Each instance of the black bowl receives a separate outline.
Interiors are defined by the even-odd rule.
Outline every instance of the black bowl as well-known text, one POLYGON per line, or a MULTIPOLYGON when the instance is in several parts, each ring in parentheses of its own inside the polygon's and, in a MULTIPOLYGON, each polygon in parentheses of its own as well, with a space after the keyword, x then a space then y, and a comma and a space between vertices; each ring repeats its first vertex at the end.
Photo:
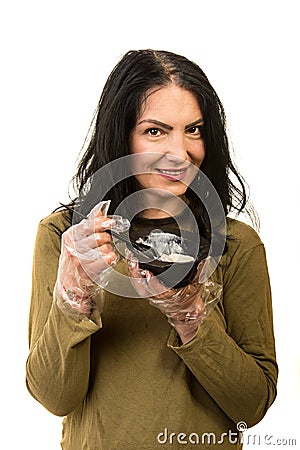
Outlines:
POLYGON ((183 251, 183 255, 187 255, 192 257, 192 261, 178 262, 179 261, 171 262, 163 261, 159 259, 154 259, 146 254, 148 252, 137 252, 133 246, 132 250, 138 260, 140 268, 152 272, 167 288, 180 288, 186 286, 194 281, 199 263, 208 256, 210 246, 209 242, 201 237, 200 244, 196 249, 196 240, 199 244, 199 236, 194 240, 190 234, 189 238, 185 237, 177 237, 180 241, 183 251))

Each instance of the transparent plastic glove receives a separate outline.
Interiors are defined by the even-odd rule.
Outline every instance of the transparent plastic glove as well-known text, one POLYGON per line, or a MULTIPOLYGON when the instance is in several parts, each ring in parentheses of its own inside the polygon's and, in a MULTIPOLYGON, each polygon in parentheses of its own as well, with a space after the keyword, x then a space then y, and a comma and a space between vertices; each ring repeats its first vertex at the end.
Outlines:
MULTIPOLYGON (((110 202, 101 202, 95 206, 86 219, 84 219, 78 224, 72 226, 62 235, 61 254, 59 262, 58 274, 54 292, 54 296, 60 308, 67 314, 75 316, 79 315, 89 318, 96 305, 95 301, 97 294, 102 290, 97 282, 106 271, 118 262, 118 255, 116 254, 112 245, 112 238, 106 231, 112 227, 116 221, 105 216, 110 202)), ((102 305, 97 305, 99 310, 102 305)))
POLYGON ((138 260, 128 253, 128 268, 131 282, 138 294, 142 297, 147 298, 151 305, 158 308, 167 317, 169 322, 176 330, 183 344, 189 342, 196 334, 198 329, 210 312, 217 304, 221 296, 222 288, 219 284, 209 280, 204 281, 205 259, 200 263, 193 283, 178 289, 167 289, 151 272, 139 269, 138 260))

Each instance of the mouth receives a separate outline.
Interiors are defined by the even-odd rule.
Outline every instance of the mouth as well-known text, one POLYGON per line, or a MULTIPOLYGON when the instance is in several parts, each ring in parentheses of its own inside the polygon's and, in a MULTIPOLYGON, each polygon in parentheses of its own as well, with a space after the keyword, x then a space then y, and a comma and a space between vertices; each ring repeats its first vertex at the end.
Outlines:
POLYGON ((156 168, 155 171, 159 173, 163 177, 173 181, 178 181, 182 180, 185 176, 187 171, 187 166, 186 168, 174 169, 160 169, 156 168))

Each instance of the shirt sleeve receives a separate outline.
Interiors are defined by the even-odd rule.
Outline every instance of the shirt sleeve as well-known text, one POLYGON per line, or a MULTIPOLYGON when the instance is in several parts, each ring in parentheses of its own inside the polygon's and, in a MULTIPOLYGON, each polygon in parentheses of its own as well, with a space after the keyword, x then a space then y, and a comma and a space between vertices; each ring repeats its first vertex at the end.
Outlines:
POLYGON ((29 392, 46 408, 54 414, 61 416, 69 414, 84 398, 87 393, 90 368, 90 336, 101 328, 101 320, 81 320, 64 314, 53 300, 53 291, 56 279, 60 252, 61 232, 55 225, 40 223, 37 233, 34 252, 32 293, 29 320, 29 342, 30 348, 26 366, 26 382, 29 392))
POLYGON ((234 262, 234 268, 223 273, 223 301, 221 305, 213 310, 200 327, 194 339, 184 345, 180 346, 176 333, 172 331, 168 344, 181 358, 199 382, 229 418, 235 422, 245 421, 250 428, 261 420, 276 397, 276 387, 278 370, 276 363, 270 285, 264 248, 262 244, 250 249, 234 262))

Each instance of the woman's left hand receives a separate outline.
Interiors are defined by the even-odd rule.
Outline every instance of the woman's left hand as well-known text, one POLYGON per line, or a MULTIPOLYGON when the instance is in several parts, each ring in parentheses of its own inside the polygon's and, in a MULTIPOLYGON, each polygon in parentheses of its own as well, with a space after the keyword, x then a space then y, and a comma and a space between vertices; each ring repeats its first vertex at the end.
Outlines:
POLYGON ((151 272, 140 269, 138 262, 135 258, 128 259, 128 269, 131 282, 136 292, 143 298, 147 298, 150 304, 158 308, 167 317, 169 322, 176 330, 183 344, 187 343, 195 336, 200 325, 203 321, 212 307, 216 305, 220 298, 222 290, 221 286, 211 281, 200 282, 200 274, 203 268, 203 263, 199 264, 197 273, 194 282, 182 288, 174 289, 167 289, 151 272))

